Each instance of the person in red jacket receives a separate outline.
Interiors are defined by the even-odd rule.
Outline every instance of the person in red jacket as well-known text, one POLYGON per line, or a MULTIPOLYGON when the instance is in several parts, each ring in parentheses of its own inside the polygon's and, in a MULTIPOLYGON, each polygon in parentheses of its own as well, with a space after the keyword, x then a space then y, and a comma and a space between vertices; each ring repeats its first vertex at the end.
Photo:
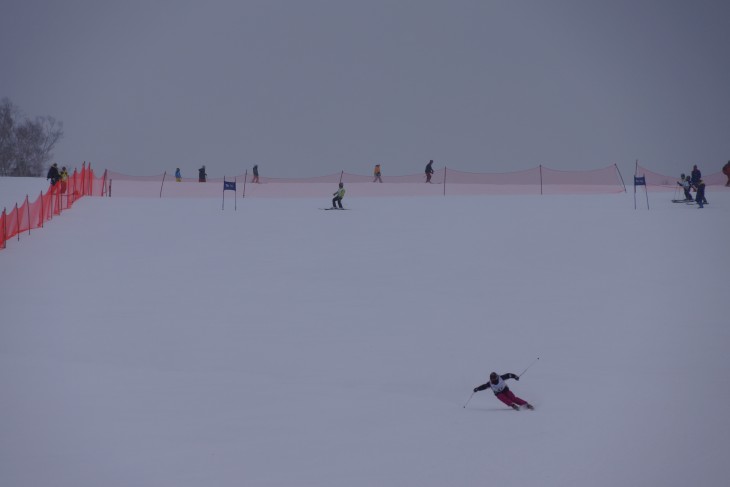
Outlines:
POLYGON ((490 381, 473 389, 473 393, 491 388, 497 398, 505 404, 516 410, 520 410, 520 406, 524 406, 528 409, 533 410, 534 408, 531 404, 516 396, 514 394, 509 388, 504 381, 508 379, 514 379, 519 381, 519 376, 512 373, 507 373, 503 375, 500 375, 493 371, 490 375, 490 381))

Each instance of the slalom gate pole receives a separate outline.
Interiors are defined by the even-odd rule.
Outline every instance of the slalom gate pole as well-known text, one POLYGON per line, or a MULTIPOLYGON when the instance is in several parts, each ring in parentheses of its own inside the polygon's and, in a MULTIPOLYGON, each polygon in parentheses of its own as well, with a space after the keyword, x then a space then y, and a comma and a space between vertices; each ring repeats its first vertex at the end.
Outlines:
MULTIPOLYGON (((234 211, 237 211, 237 193, 235 189, 234 190, 234 211)), ((237 181, 237 177, 234 177, 234 188, 235 186, 237 181)))
POLYGON ((245 192, 247 176, 247 168, 244 175, 244 182, 243 187, 242 198, 245 198, 245 192))
POLYGON ((539 167, 540 183, 540 194, 543 195, 543 187, 542 170, 542 166, 540 163, 539 167))
POLYGON ((472 398, 473 397, 475 393, 473 391, 472 393, 464 405, 463 408, 466 408, 466 406, 472 398))
POLYGON ((518 374, 518 377, 520 377, 525 374, 527 370, 531 367, 538 361, 539 361, 539 357, 538 357, 520 374, 518 374))

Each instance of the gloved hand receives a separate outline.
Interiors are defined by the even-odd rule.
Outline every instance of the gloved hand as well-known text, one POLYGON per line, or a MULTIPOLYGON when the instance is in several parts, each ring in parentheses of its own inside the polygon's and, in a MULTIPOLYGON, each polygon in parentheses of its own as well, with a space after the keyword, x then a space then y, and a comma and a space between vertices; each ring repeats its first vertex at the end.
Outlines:
POLYGON ((515 379, 517 381, 521 380, 520 379, 519 376, 516 376, 515 379))
POLYGON ((473 391, 474 393, 478 392, 478 388, 474 388, 473 391))

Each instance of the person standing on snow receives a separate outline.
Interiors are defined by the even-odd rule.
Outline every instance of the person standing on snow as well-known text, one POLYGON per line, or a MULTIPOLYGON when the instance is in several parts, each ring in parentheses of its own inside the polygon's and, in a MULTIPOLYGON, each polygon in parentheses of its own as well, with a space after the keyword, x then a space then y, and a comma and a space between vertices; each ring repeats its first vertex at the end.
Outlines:
POLYGON ((182 178, 180 168, 176 168, 175 175, 176 182, 181 182, 182 180, 182 178))
POLYGON ((51 186, 55 186, 55 184, 59 181, 60 177, 60 175, 57 167, 57 163, 53 163, 49 170, 47 174, 47 180, 51 179, 50 180, 50 182, 51 186))
POLYGON ((703 204, 708 204, 705 195, 705 182, 701 179, 695 184, 696 190, 696 201, 699 206, 699 208, 703 208, 703 204))
POLYGON ((60 183, 61 181, 60 191, 61 193, 65 193, 67 188, 67 182, 69 177, 68 172, 65 166, 63 166, 61 171, 60 174, 60 183))
POLYGON ((206 182, 207 175, 205 165, 203 165, 199 170, 199 182, 206 182))
POLYGON ((431 179, 434 172, 433 167, 432 169, 433 160, 430 160, 425 169, 426 179, 426 183, 431 183, 431 179))
POLYGON ((339 209, 343 209, 342 202, 341 202, 345 194, 345 190, 344 185, 341 181, 339 184, 339 188, 333 195, 334 197, 332 201, 332 209, 336 209, 338 204, 339 209))
POLYGON ((374 169, 374 178, 373 182, 378 182, 382 183, 382 179, 381 166, 380 164, 377 164, 374 169))
POLYGON ((683 188, 686 202, 687 201, 691 201, 693 200, 692 196, 690 192, 691 187, 690 183, 689 178, 685 177, 685 174, 681 174, 681 182, 677 182, 677 184, 683 188))
POLYGON ((690 175, 691 177, 690 181, 692 185, 696 185, 699 181, 701 178, 701 172, 698 168, 697 165, 694 165, 690 175))
POLYGON ((726 186, 730 187, 730 161, 728 161, 728 163, 723 166, 722 171, 726 176, 727 176, 728 180, 725 186, 726 186))
POLYGON ((254 183, 260 183, 259 179, 258 164, 254 165, 252 170, 253 174, 251 182, 254 183))
POLYGON ((497 398, 505 404, 515 410, 519 410, 520 406, 524 406, 533 411, 533 406, 522 399, 514 395, 504 381, 511 378, 519 381, 519 376, 512 373, 507 373, 503 375, 500 375, 493 371, 490 375, 490 381, 473 389, 473 393, 491 388, 497 398))

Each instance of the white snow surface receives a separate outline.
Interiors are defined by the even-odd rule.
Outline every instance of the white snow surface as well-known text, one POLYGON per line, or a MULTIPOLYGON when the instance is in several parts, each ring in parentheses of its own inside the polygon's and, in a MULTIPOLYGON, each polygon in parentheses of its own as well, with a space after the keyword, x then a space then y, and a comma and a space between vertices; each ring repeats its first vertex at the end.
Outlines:
POLYGON ((725 486, 730 478, 730 387, 729 237, 730 191, 708 191, 709 206, 703 209, 669 202, 671 193, 649 195, 652 208, 634 210, 633 193, 615 195, 374 198, 344 199, 349 211, 319 211, 330 199, 238 199, 238 211, 216 199, 85 198, 41 229, 11 240, 0 255, 3 289, 0 310, 0 483, 3 487, 368 486, 725 486), (493 371, 518 373, 539 357, 519 382, 507 381, 514 393, 537 406, 535 411, 511 411, 487 391, 470 394, 493 371))

